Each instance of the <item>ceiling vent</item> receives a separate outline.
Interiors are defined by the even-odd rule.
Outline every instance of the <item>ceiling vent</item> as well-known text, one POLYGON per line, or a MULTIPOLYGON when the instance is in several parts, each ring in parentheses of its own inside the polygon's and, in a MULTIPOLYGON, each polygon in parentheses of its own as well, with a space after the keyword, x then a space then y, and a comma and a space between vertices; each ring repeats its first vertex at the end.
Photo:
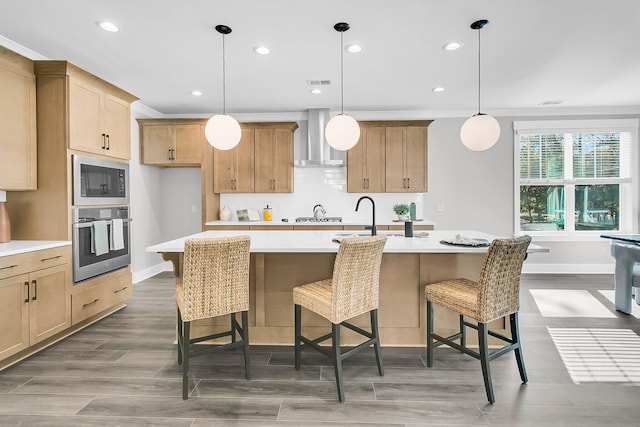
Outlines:
POLYGON ((309 86, 327 86, 331 85, 331 80, 308 80, 307 82, 309 86))

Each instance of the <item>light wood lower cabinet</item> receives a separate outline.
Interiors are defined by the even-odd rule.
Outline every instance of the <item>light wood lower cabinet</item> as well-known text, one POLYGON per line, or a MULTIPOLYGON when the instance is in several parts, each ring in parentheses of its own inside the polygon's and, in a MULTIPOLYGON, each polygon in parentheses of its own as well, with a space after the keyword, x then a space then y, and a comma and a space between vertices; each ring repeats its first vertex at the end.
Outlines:
POLYGON ((132 291, 131 274, 128 267, 111 274, 103 276, 93 280, 86 284, 75 286, 79 289, 74 289, 71 299, 72 308, 71 313, 72 324, 75 325, 111 307, 119 305, 132 296, 132 291))
POLYGON ((69 289, 71 281, 71 246, 39 251, 0 258, 0 324, 3 328, 0 332, 0 361, 56 334, 71 326, 71 310, 69 289))

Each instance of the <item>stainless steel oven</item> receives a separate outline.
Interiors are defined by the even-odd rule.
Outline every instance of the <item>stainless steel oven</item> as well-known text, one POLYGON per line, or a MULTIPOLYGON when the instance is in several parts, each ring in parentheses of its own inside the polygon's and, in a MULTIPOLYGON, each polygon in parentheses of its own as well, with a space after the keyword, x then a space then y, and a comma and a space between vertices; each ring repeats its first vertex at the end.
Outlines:
POLYGON ((74 284, 128 266, 131 260, 130 245, 130 227, 129 206, 111 206, 109 207, 86 207, 73 209, 72 239, 73 255, 73 270, 74 284), (106 253, 96 254, 95 245, 98 231, 105 234, 100 239, 107 239, 107 248, 106 253))
POLYGON ((128 163, 76 155, 72 155, 73 169, 73 205, 78 206, 113 205, 129 205, 129 167, 128 163))

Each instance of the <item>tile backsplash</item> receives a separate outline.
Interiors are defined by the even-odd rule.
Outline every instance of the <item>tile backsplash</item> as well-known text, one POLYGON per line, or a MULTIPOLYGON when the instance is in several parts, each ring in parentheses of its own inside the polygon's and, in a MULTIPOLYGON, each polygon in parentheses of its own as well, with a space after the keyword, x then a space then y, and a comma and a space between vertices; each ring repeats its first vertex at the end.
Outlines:
POLYGON ((292 222, 298 217, 312 216, 315 204, 322 204, 326 211, 326 216, 341 216, 345 222, 361 222, 368 223, 371 218, 371 203, 363 201, 358 212, 354 210, 358 199, 365 194, 375 200, 376 208, 376 223, 389 222, 397 217, 392 209, 393 205, 400 203, 416 203, 416 218, 423 218, 423 199, 424 193, 347 193, 346 186, 346 168, 307 168, 295 167, 294 172, 294 193, 276 194, 253 193, 249 194, 220 194, 220 208, 227 206, 233 211, 233 220, 237 220, 236 209, 256 209, 262 216, 262 209, 268 205, 272 208, 273 221, 278 222, 285 218, 292 222))

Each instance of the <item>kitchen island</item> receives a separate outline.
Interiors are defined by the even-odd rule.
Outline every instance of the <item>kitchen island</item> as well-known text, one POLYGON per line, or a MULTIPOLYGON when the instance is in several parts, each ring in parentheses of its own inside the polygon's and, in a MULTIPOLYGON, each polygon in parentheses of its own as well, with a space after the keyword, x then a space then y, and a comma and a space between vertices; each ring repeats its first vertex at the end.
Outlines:
MULTIPOLYGON (((165 260, 172 261, 177 282, 181 281, 184 240, 189 237, 223 237, 243 234, 251 237, 250 294, 250 340, 252 344, 270 344, 291 345, 293 341, 293 310, 292 289, 296 286, 331 277, 335 258, 339 245, 335 240, 356 233, 367 236, 368 232, 332 231, 242 231, 225 230, 221 231, 207 231, 148 247, 146 251, 161 253, 165 260)), ((465 231, 433 231, 416 233, 414 238, 405 238, 401 232, 379 232, 388 236, 383 255, 380 279, 380 296, 379 321, 382 346, 420 346, 425 344, 424 285, 442 280, 459 277, 477 280, 487 248, 443 245, 440 240, 448 240, 459 234, 466 237, 490 240, 499 237, 481 232, 465 231)), ((327 332, 328 321, 312 313, 303 311, 303 333, 309 337, 327 332)), ((437 325, 443 333, 454 331, 459 321, 455 313, 436 307, 437 325)), ((225 317, 195 323, 192 327, 195 334, 200 335, 225 328, 229 322, 225 317)), ((369 318, 365 314, 355 320, 354 324, 368 329, 369 318)), ((344 344, 355 343, 358 337, 345 331, 344 344)), ((493 327, 504 332, 508 326, 502 318, 493 327)), ((532 244, 528 252, 543 252, 547 249, 532 244)), ((473 334, 467 339, 472 342, 473 334)))

